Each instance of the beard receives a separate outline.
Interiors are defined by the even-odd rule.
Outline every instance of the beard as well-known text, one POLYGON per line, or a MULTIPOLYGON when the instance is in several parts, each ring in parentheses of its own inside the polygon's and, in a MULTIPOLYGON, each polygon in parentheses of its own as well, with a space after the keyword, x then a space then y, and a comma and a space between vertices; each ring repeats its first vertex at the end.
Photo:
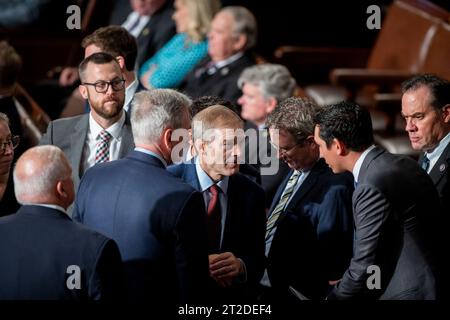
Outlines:
POLYGON ((100 101, 91 101, 89 98, 89 103, 92 109, 101 117, 105 119, 112 119, 118 116, 121 112, 123 108, 125 97, 115 97, 109 96, 104 98, 100 101))

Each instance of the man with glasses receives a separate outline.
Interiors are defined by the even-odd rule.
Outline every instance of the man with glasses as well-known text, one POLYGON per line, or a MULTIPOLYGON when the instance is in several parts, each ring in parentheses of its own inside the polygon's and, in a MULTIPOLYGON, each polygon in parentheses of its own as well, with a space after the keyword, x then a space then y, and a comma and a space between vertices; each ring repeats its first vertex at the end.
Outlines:
MULTIPOLYGON (((9 121, 8 117, 4 113, 0 112, 0 200, 2 199, 5 191, 8 185, 9 178, 11 165, 14 155, 14 149, 18 146, 19 142, 19 136, 12 136, 9 127, 9 121)), ((3 215, 3 212, 0 212, 0 215, 3 215)))
POLYGON ((352 253, 352 229, 351 200, 353 181, 349 174, 335 175, 319 157, 319 149, 314 140, 314 116, 318 108, 311 100, 298 98, 288 98, 280 103, 269 116, 267 121, 271 142, 276 150, 278 157, 286 163, 291 170, 276 192, 267 220, 265 240, 266 246, 267 268, 261 281, 261 302, 279 303, 289 308, 296 299, 289 290, 290 285, 309 299, 320 299, 325 297, 333 282, 339 279, 349 263, 352 253))
POLYGON ((49 125, 46 133, 42 138, 40 144, 52 144, 61 148, 67 155, 73 168, 73 180, 77 191, 80 179, 87 169, 98 163, 116 160, 123 157, 134 148, 133 139, 129 117, 123 110, 125 95, 125 82, 122 75, 119 64, 113 56, 105 53, 94 53, 83 60, 79 66, 79 71, 81 82, 79 89, 83 98, 88 100, 91 107, 90 114, 52 121, 49 125))

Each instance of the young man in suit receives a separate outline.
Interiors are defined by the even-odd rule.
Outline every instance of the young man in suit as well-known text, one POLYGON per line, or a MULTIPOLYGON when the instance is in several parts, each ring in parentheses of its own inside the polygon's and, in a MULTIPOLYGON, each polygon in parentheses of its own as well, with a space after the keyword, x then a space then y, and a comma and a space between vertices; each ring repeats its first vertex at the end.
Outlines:
POLYGON ((79 222, 114 239, 118 244, 125 266, 128 298, 144 300, 156 308, 167 304, 202 303, 207 293, 204 285, 208 280, 208 268, 206 232, 203 201, 200 193, 172 175, 166 170, 166 166, 172 163, 171 157, 172 149, 181 141, 173 141, 172 137, 177 129, 188 130, 190 124, 189 107, 192 101, 182 94, 170 89, 151 90, 137 93, 133 103, 132 118, 133 131, 136 148, 125 158, 93 167, 86 173, 81 182, 75 205, 74 219, 79 222))
POLYGON ((257 184, 239 173, 239 159, 240 155, 239 130, 243 131, 243 123, 237 114, 225 106, 215 105, 207 108, 197 114, 192 120, 192 138, 197 156, 189 162, 176 165, 167 170, 191 185, 197 190, 202 192, 205 205, 208 209, 206 214, 208 229, 209 259, 210 274, 213 280, 211 295, 215 303, 236 302, 249 302, 256 298, 255 293, 256 286, 262 274, 264 263, 264 233, 265 227, 264 192, 257 184))
POLYGON ((348 265, 352 254, 352 240, 353 232, 351 214, 351 197, 353 189, 353 182, 350 174, 334 175, 319 156, 319 149, 314 140, 314 116, 318 108, 312 100, 297 98, 289 98, 282 101, 267 119, 271 142, 277 151, 277 156, 287 164, 291 170, 279 187, 270 208, 266 228, 266 246, 267 268, 261 281, 262 291, 262 299, 277 304, 282 304, 290 307, 295 300, 290 291, 290 285, 309 299, 323 299, 330 289, 330 282, 338 280, 348 265))
POLYGON ((129 117, 123 110, 125 95, 125 81, 120 70, 119 62, 112 56, 105 53, 95 53, 83 60, 79 67, 80 78, 82 82, 79 89, 83 97, 88 100, 92 108, 89 114, 52 121, 49 125, 45 134, 40 141, 40 145, 51 144, 60 147, 69 159, 73 169, 72 173, 76 191, 78 187, 80 179, 87 170, 94 165, 101 162, 116 160, 124 157, 134 146, 129 117))
POLYGON ((450 82, 435 75, 425 74, 414 77, 403 84, 402 110, 402 114, 406 121, 406 131, 408 132, 412 148, 422 152, 419 162, 422 167, 429 174, 435 185, 438 191, 441 201, 446 212, 450 212, 450 82))
POLYGON ((61 150, 54 146, 39 146, 28 150, 19 158, 14 170, 14 183, 17 200, 23 205, 16 214, 0 218, 0 250, 2 257, 0 261, 0 299, 51 300, 92 300, 120 298, 123 272, 120 254, 116 244, 111 239, 71 221, 65 212, 74 199, 74 190, 69 161, 61 150))
POLYGON ((315 139, 320 148, 321 155, 335 173, 348 171, 353 173, 356 186, 353 196, 353 210, 355 231, 353 256, 350 265, 329 295, 328 299, 437 299, 439 280, 437 255, 442 248, 439 238, 443 234, 439 228, 442 223, 441 209, 438 195, 430 178, 411 158, 393 155, 374 145, 372 126, 369 112, 353 103, 343 102, 323 109, 316 118, 315 139))
POLYGON ((199 63, 186 77, 181 87, 187 94, 195 98, 207 95, 212 95, 219 96, 234 103, 236 103, 242 93, 240 89, 237 85, 237 79, 245 68, 254 65, 255 63, 249 52, 255 46, 257 39, 257 25, 256 20, 252 13, 246 8, 239 6, 229 6, 224 8, 216 14, 211 24, 211 29, 208 35, 208 57, 199 63))

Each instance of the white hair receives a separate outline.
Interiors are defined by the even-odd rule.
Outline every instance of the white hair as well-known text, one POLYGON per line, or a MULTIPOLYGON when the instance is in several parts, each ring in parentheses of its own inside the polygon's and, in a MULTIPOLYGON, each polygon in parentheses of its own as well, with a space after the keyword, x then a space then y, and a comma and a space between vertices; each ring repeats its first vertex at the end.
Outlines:
POLYGON ((157 143, 160 139, 163 132, 166 128, 171 128, 175 130, 183 127, 186 117, 190 116, 189 109, 193 101, 185 95, 172 89, 154 89, 147 91, 142 91, 135 94, 132 104, 131 120, 133 136, 135 144, 150 144, 157 143))
MULTIPOLYGON (((22 172, 17 173, 17 165, 15 166, 13 174, 15 195, 19 203, 23 203, 24 197, 36 197, 43 196, 54 193, 54 189, 58 181, 66 179, 71 175, 70 165, 66 157, 61 149, 55 146, 46 145, 34 147, 28 150, 24 155, 32 152, 33 156, 26 159, 22 159, 26 163, 20 163, 22 172)), ((21 162, 22 157, 17 162, 21 162)))

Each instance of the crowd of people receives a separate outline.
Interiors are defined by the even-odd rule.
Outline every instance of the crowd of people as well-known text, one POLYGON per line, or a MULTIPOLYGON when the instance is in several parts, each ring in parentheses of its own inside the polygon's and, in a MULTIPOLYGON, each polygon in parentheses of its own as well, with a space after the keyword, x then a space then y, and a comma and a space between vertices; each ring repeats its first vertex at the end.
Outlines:
POLYGON ((140 300, 157 307, 163 304, 255 303, 285 306, 290 313, 301 300, 388 299, 438 300, 446 297, 445 229, 450 209, 450 82, 433 74, 418 74, 403 84, 402 113, 412 148, 422 152, 418 162, 409 157, 391 154, 375 144, 370 112, 351 101, 320 107, 311 99, 295 96, 296 83, 286 66, 268 63, 257 64, 250 52, 256 41, 256 21, 251 12, 241 6, 218 7, 216 0, 175 0, 173 15, 166 1, 151 1, 157 8, 139 8, 137 0, 131 0, 134 9, 122 26, 102 27, 82 40, 85 53, 75 75, 70 71, 61 76, 80 82, 72 94, 83 103, 73 117, 52 120, 37 146, 26 146, 20 141, 21 125, 13 97, 21 62, 15 50, 5 42, 0 43, 0 194, 2 201, 0 227, 0 299, 140 300), (165 43, 139 45, 139 33, 156 33, 155 28, 146 26, 173 17, 176 29, 166 28, 165 43), (19 205, 4 205, 17 200, 19 205))

